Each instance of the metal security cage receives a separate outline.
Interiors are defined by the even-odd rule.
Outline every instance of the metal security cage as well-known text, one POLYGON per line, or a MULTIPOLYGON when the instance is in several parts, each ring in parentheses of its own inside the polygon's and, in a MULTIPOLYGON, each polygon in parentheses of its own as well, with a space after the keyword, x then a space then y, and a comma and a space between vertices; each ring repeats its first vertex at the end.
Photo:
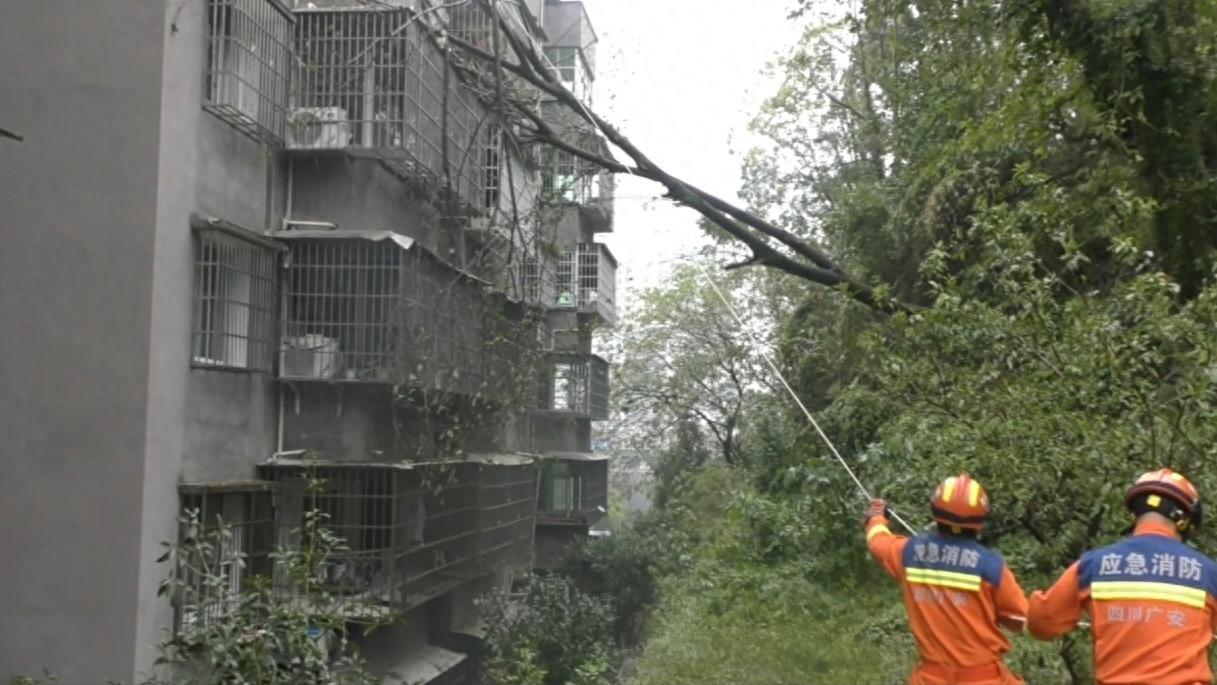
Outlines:
MULTIPOLYGON (((529 501, 522 501, 525 479, 518 470, 496 472, 475 461, 389 464, 283 460, 260 465, 261 476, 275 483, 279 494, 276 515, 279 546, 298 549, 306 514, 318 512, 322 525, 344 541, 326 560, 321 593, 297 599, 339 614, 352 622, 374 622, 390 619, 496 567, 487 560, 505 560, 511 552, 518 555, 526 511, 529 518, 535 503, 535 489, 529 501), (482 557, 486 542, 495 543, 494 556, 482 557)), ((281 592, 291 597, 298 594, 287 579, 277 580, 281 592)))
POLYGON ((614 224, 614 212, 613 205, 615 194, 615 180, 613 175, 609 173, 600 173, 595 178, 591 197, 579 207, 580 216, 585 226, 593 232, 612 232, 614 224))
POLYGON ((288 115, 287 138, 288 148, 310 150, 339 149, 376 157, 401 177, 431 190, 449 187, 469 208, 482 205, 482 129, 489 123, 486 109, 449 63, 448 54, 431 39, 427 25, 410 9, 379 6, 359 9, 331 10, 314 9, 296 10, 298 63, 293 88, 292 107, 288 115))
POLYGON ((570 308, 582 313, 595 315, 605 325, 614 325, 616 321, 615 292, 617 263, 607 246, 601 243, 580 243, 575 250, 562 253, 558 259, 556 275, 558 291, 555 308, 570 308))
POLYGON ((192 364, 202 367, 223 367, 268 372, 272 368, 274 353, 278 253, 264 241, 253 236, 249 239, 242 237, 240 229, 225 226, 222 222, 196 223, 196 245, 192 364))
POLYGON ((290 244, 290 263, 285 281, 283 331, 279 374, 284 379, 381 382, 472 395, 493 395, 508 341, 499 330, 516 315, 488 290, 486 283, 447 265, 404 236, 383 232, 343 232, 289 231, 274 234, 290 244))
POLYGON ((544 523, 571 523, 589 525, 600 519, 607 512, 608 462, 605 456, 589 453, 560 453, 548 455, 541 472, 540 491, 537 508, 538 521, 544 523))
POLYGON ((531 560, 538 484, 538 470, 531 459, 506 456, 497 456, 482 464, 479 481, 479 516, 481 565, 487 569, 507 566, 520 567, 527 566, 531 560))
POLYGON ((175 630, 187 633, 217 623, 235 609, 248 580, 257 575, 269 576, 271 572, 271 554, 274 540, 272 495, 269 483, 252 482, 219 484, 183 485, 179 487, 182 521, 178 537, 183 550, 178 559, 178 571, 185 587, 175 599, 175 630))
POLYGON ((549 307, 554 305, 557 300, 558 288, 556 267, 552 260, 541 256, 529 255, 516 266, 522 273, 520 280, 522 291, 522 300, 532 305, 549 307))
POLYGON ((541 365, 537 411, 599 420, 608 419, 609 383, 609 373, 607 361, 595 355, 587 354, 553 352, 545 355, 541 365))
POLYGON ((276 0, 207 0, 207 68, 205 81, 204 108, 248 136, 274 144, 281 144, 284 136, 292 51, 292 14, 276 0))
MULTIPOLYGON (((309 512, 319 513, 321 524, 343 541, 326 559, 320 593, 297 600, 323 606, 353 622, 377 622, 414 607, 478 574, 477 465, 463 462, 423 465, 397 464, 343 464, 321 461, 283 461, 258 466, 263 477, 275 482, 280 501, 276 508, 277 543, 285 549, 299 549, 305 518, 309 512)), ((291 597, 300 594, 286 577, 275 580, 281 593, 291 597)))

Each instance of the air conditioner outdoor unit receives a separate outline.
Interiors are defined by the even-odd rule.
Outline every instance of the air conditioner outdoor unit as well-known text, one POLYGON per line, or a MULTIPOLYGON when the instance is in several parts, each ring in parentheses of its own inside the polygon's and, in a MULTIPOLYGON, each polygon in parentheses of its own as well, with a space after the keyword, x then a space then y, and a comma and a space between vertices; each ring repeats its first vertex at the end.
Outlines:
POLYGON ((351 132, 346 110, 340 107, 306 107, 294 109, 288 117, 288 147, 294 149, 340 149, 348 146, 351 138, 351 132))
POLYGON ((320 379, 337 377, 340 364, 339 340, 316 334, 307 334, 303 336, 287 337, 282 340, 280 367, 281 376, 287 378, 309 378, 320 379))

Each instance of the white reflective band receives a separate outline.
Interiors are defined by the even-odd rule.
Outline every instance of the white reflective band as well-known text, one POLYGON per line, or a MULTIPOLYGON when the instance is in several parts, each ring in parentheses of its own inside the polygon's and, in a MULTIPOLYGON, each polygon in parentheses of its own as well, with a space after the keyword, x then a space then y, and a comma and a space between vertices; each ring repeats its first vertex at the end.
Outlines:
POLYGON ((872 527, 867 531, 866 538, 867 542, 879 534, 890 534, 890 529, 885 525, 880 524, 872 527))
POLYGON ((1151 600, 1171 602, 1197 608, 1204 608, 1208 592, 1202 589, 1168 583, 1137 581, 1094 581, 1091 586, 1091 597, 1097 600, 1151 600))
POLYGON ((979 591, 981 587, 981 577, 977 575, 938 570, 909 567, 905 569, 907 582, 918 584, 939 586, 972 591, 979 591))

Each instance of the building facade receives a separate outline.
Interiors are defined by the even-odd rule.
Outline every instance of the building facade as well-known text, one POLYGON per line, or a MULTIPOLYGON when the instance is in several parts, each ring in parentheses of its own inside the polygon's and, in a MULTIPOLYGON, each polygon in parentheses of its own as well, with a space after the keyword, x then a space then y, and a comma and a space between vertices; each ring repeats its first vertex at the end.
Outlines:
MULTIPOLYGON (((352 627, 394 619, 359 642, 372 667, 429 682, 460 682, 479 631, 473 599, 557 558, 606 509, 607 465, 590 450, 590 422, 608 417, 608 365, 592 352, 593 331, 614 321, 615 261, 594 234, 612 229, 612 181, 566 153, 531 145, 478 64, 445 39, 491 49, 509 32, 542 56, 558 79, 588 102, 594 80, 594 33, 581 2, 538 0, 503 5, 499 33, 481 6, 382 1, 164 0, 15 0, 0 9, 0 125, 24 139, 0 141, 0 297, 3 394, 0 428, 9 438, 0 481, 0 511, 11 524, 1 536, 0 677, 51 670, 65 682, 134 681, 149 671, 163 637, 222 617, 223 606, 159 599, 162 543, 177 538, 182 512, 232 525, 225 576, 236 589, 254 573, 275 573, 268 551, 293 545, 306 508, 320 509, 347 547, 328 561, 324 579, 352 627)), ((596 146, 597 132, 575 121, 561 121, 577 139, 596 146)), ((539 98, 535 110, 556 122, 562 114, 539 98)))

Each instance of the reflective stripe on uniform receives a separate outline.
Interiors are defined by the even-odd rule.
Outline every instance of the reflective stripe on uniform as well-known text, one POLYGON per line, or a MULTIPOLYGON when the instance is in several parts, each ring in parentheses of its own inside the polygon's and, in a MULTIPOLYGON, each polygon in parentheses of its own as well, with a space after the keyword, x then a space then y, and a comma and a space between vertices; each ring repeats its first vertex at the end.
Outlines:
POLYGON ((1091 597, 1097 600, 1152 600, 1172 602, 1196 608, 1205 608, 1207 594, 1205 590, 1168 583, 1135 581, 1096 581, 1091 584, 1091 597))
POLYGON ((882 533, 885 534, 890 534, 890 529, 885 525, 880 524, 872 527, 867 531, 866 538, 867 542, 877 535, 882 533))
POLYGON ((911 583, 947 587, 964 590, 979 591, 981 587, 982 578, 978 575, 931 569, 909 567, 905 569, 907 581, 911 583))

